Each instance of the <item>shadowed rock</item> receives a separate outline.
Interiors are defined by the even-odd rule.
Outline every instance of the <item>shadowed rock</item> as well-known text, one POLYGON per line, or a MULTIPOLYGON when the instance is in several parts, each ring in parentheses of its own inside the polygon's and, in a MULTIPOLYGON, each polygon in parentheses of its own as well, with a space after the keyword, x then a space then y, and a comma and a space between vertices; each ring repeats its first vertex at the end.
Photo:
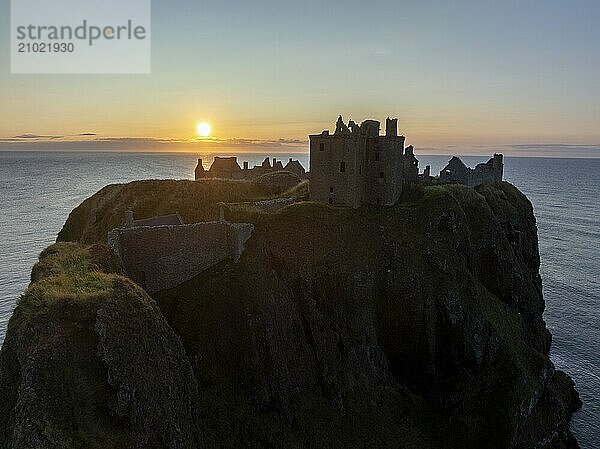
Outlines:
POLYGON ((45 265, 46 276, 38 267, 34 281, 21 299, 11 319, 8 333, 0 355, 0 448, 17 448, 127 447, 136 448, 198 448, 201 444, 196 410, 198 401, 196 381, 180 341, 166 322, 156 304, 145 292, 126 278, 100 271, 103 262, 95 257, 97 250, 90 250, 75 244, 57 244, 42 253, 39 265, 45 265))

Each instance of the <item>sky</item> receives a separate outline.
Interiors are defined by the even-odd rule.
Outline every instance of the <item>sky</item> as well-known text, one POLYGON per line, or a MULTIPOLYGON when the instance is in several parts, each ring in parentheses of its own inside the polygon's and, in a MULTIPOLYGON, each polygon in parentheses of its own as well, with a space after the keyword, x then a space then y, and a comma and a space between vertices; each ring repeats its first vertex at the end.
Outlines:
POLYGON ((200 146, 250 151, 262 145, 274 149, 306 148, 307 135, 334 128, 338 114, 358 122, 368 118, 384 121, 387 116, 398 117, 400 129, 409 143, 431 154, 487 154, 489 148, 507 148, 506 154, 600 157, 600 3, 596 0, 482 0, 362 1, 312 0, 196 1, 188 0, 152 1, 152 73, 148 75, 11 75, 9 56, 9 0, 0 0, 0 149, 55 149, 192 150, 200 146), (195 130, 199 122, 211 123, 213 139, 198 142, 195 130))

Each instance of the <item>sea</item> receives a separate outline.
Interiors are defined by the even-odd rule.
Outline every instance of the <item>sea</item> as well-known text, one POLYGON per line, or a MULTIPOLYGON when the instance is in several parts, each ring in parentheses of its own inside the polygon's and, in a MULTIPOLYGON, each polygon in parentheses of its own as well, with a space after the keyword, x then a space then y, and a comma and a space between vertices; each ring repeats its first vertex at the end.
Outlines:
MULTIPOLYGON (((573 418, 572 427, 582 449, 600 448, 600 175, 600 159, 518 158, 506 157, 505 162, 505 178, 526 194, 533 203, 538 224, 542 274, 546 306, 545 319, 553 337, 551 357, 558 368, 567 372, 575 381, 585 406, 573 418)), ((197 159, 202 158, 205 164, 210 164, 215 154, 171 153, 167 154, 129 153, 25 152, 0 152, 0 343, 4 340, 7 324, 17 300, 29 283, 31 269, 41 251, 53 242, 72 209, 107 184, 144 179, 192 179, 197 159)), ((449 156, 419 156, 420 166, 431 165, 432 173, 438 172, 448 160, 449 156)), ((275 155, 279 160, 298 159, 308 168, 308 153, 275 155)), ((267 154, 245 154, 238 157, 239 161, 248 161, 250 166, 260 163, 267 154)), ((488 158, 471 156, 462 158, 471 167, 488 158)))

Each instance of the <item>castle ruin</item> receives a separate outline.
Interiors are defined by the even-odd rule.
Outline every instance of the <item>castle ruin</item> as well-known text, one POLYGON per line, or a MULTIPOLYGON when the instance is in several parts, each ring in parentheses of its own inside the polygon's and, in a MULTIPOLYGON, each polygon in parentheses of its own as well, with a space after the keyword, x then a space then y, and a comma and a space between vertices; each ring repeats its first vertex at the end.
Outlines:
POLYGON ((401 195, 403 182, 413 182, 419 179, 418 163, 412 146, 405 148, 405 137, 398 134, 398 120, 387 118, 385 135, 380 135, 380 121, 366 120, 359 125, 350 120, 347 126, 340 115, 333 135, 327 129, 320 134, 309 136, 310 142, 311 180, 310 195, 313 200, 334 205, 357 208, 364 204, 387 205, 394 205, 401 195))
POLYGON ((127 276, 151 294, 163 290, 173 288, 190 279, 216 264, 229 259, 237 263, 243 252, 245 243, 251 237, 254 226, 248 223, 231 223, 225 220, 222 209, 219 221, 190 224, 160 224, 156 225, 148 223, 162 223, 166 217, 156 217, 147 221, 141 225, 131 225, 132 212, 126 212, 126 227, 115 229, 108 234, 108 244, 123 262, 127 276))
POLYGON ((456 156, 451 159, 447 165, 441 171, 439 177, 439 182, 452 183, 459 183, 471 187, 475 187, 479 185, 493 182, 502 181, 504 167, 502 154, 495 154, 492 158, 485 163, 478 164, 474 169, 468 167, 456 156))
POLYGON ((237 157, 215 157, 209 171, 204 168, 202 159, 198 159, 198 163, 195 170, 195 180, 219 178, 223 179, 250 180, 255 179, 263 175, 281 171, 287 171, 295 174, 301 179, 307 178, 305 169, 299 161, 290 158, 285 167, 280 160, 273 158, 272 163, 269 157, 265 158, 261 165, 257 165, 250 169, 248 162, 243 162, 243 168, 238 164, 237 157))
MULTIPOLYGON (((249 169, 247 161, 241 169, 235 157, 216 157, 209 171, 205 169, 200 158, 195 171, 196 178, 255 179, 263 175, 283 171, 293 172, 300 178, 310 177, 310 196, 312 200, 337 206, 356 208, 366 204, 377 205, 394 205, 398 200, 406 183, 434 181, 428 165, 421 175, 412 145, 405 148, 405 137, 398 134, 398 120, 387 118, 385 135, 380 135, 380 121, 366 120, 359 125, 350 120, 347 126, 340 115, 333 135, 327 130, 317 135, 309 135, 311 171, 308 175, 300 163, 291 159, 286 165, 274 158, 272 163, 267 157, 261 165, 249 169)), ((219 220, 185 225, 178 213, 135 221, 132 211, 126 212, 125 225, 108 233, 108 244, 122 260, 127 275, 150 294, 175 287, 225 260, 238 261, 254 229, 251 223, 230 223, 226 221, 222 206, 219 220)), ((462 184, 473 187, 485 183, 501 181, 503 176, 503 155, 497 154, 486 163, 477 165, 474 169, 467 168, 459 158, 453 157, 439 175, 438 181, 462 184)), ((277 208, 291 199, 275 199, 255 203, 258 207, 277 208)))

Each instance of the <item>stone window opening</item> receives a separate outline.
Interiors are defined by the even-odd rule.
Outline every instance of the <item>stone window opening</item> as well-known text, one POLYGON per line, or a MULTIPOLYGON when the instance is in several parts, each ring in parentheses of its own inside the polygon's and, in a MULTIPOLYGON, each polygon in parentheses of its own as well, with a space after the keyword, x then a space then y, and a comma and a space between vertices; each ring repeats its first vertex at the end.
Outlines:
POLYGON ((380 156, 379 153, 375 153, 375 161, 379 161, 380 160, 380 156))
POLYGON ((344 161, 343 161, 341 162, 340 163, 340 172, 344 173, 346 170, 346 165, 344 161))
POLYGON ((324 143, 320 143, 319 146, 319 151, 324 151, 325 149, 325 145, 324 143))
POLYGON ((362 174, 362 165, 359 165, 359 174, 362 174))
POLYGON ((330 187, 330 192, 331 194, 334 193, 334 188, 332 187, 330 187))
POLYGON ((380 172, 379 174, 379 178, 382 179, 384 179, 385 175, 384 176, 384 172, 380 172))

